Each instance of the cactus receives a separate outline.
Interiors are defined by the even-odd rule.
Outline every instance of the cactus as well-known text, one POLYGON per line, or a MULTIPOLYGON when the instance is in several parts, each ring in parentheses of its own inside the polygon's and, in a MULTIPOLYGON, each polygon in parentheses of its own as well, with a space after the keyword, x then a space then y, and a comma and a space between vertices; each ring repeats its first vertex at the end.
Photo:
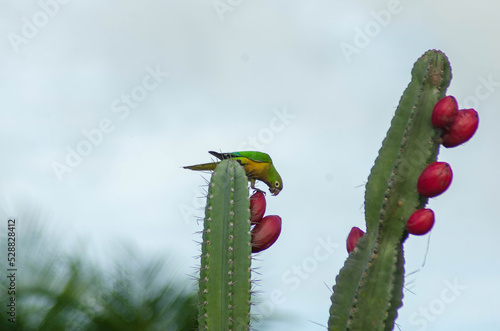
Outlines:
POLYGON ((250 205, 247 186, 248 180, 242 167, 236 161, 230 159, 219 162, 212 176, 209 185, 204 223, 201 261, 199 285, 199 316, 198 321, 200 330, 248 330, 250 322, 251 274, 251 264, 250 205))
MULTIPOLYGON (((412 214, 426 205, 428 199, 417 191, 418 177, 428 165, 436 161, 443 133, 447 129, 433 128, 431 119, 434 105, 444 96, 451 79, 451 70, 448 60, 442 52, 431 50, 418 59, 412 71, 412 80, 405 90, 366 184, 365 202, 366 234, 359 230, 348 242, 349 256, 336 279, 328 324, 329 330, 392 330, 403 298, 404 270, 403 244, 408 236, 407 221, 412 214)), ((245 171, 235 160, 228 159, 220 162, 215 169, 209 185, 204 223, 199 286, 199 314, 198 321, 200 330, 250 330, 251 272, 251 215, 245 171)), ((255 218, 262 218, 265 206, 255 207, 255 218)), ((471 134, 477 127, 477 120, 469 125, 471 134)))
POLYGON ((434 105, 443 97, 451 79, 451 68, 445 55, 441 51, 430 50, 418 59, 412 71, 412 80, 402 96, 389 130, 380 150, 366 185, 365 202, 365 213, 367 233, 359 239, 356 249, 350 253, 336 280, 331 299, 329 330, 393 330, 398 308, 402 305, 404 274, 403 244, 408 235, 405 222, 414 211, 424 207, 428 199, 419 195, 416 188, 418 178, 423 169, 437 158, 441 131, 434 129, 431 123, 431 116, 434 105))

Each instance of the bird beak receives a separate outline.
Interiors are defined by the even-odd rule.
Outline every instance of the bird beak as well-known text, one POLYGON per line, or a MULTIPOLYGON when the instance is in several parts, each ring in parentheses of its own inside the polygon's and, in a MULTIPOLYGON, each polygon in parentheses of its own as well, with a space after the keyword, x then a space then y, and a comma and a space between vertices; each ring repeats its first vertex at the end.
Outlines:
POLYGON ((280 191, 279 189, 273 189, 272 191, 271 189, 271 194, 274 196, 278 195, 280 191))

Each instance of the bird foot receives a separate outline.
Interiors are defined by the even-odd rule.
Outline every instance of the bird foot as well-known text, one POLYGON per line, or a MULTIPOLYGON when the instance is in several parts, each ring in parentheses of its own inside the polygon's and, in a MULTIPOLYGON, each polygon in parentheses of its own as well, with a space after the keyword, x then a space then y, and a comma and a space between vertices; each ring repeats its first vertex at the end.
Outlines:
POLYGON ((253 194, 254 192, 254 194, 258 192, 260 192, 264 194, 265 196, 266 194, 266 192, 257 188, 253 187, 252 187, 254 190, 253 194))

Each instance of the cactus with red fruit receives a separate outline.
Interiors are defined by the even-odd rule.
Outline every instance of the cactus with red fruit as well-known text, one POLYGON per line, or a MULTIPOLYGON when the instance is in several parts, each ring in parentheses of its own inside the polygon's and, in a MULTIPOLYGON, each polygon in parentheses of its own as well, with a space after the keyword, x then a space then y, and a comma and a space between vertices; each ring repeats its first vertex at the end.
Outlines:
MULTIPOLYGON (((426 167, 436 161, 441 142, 446 141, 446 134, 457 134, 460 141, 465 136, 473 134, 477 127, 473 118, 464 124, 462 117, 474 115, 471 111, 460 114, 452 121, 448 111, 438 110, 439 118, 432 121, 433 108, 444 96, 451 79, 451 69, 447 58, 442 52, 432 50, 425 53, 414 65, 411 82, 405 90, 366 184, 365 203, 366 233, 353 229, 348 238, 347 247, 349 255, 336 280, 331 299, 330 317, 328 323, 328 330, 392 330, 403 298, 404 270, 403 245, 409 233, 422 234, 429 231, 434 222, 433 212, 424 208, 429 197, 437 193, 428 194, 424 191, 438 182, 438 194, 445 190, 451 181, 451 168, 444 169, 443 173, 434 171, 431 177, 419 183, 419 178, 426 167), (433 127, 433 123, 443 126, 439 128, 433 127), (453 131, 454 125, 460 129, 453 131)), ((204 224, 199 287, 199 318, 200 330, 248 330, 250 321, 250 279, 251 253, 267 249, 278 237, 281 230, 281 219, 276 216, 263 217, 265 210, 265 198, 256 194, 249 202, 245 172, 237 162, 229 159, 220 162, 212 176, 209 186, 204 224), (255 226, 251 231, 251 219, 255 226)))
POLYGON ((410 234, 417 235, 423 235, 429 232, 432 228, 435 220, 434 217, 434 213, 431 209, 427 209, 423 208, 416 211, 410 216, 407 222, 406 226, 407 230, 410 234))
POLYGON ((247 187, 248 179, 243 168, 236 160, 228 159, 220 162, 216 167, 212 175, 209 185, 205 212, 199 284, 199 314, 198 321, 200 330, 250 330, 251 270, 251 254, 267 249, 276 241, 281 231, 281 218, 274 215, 263 217, 265 211, 266 203, 264 193, 257 191, 249 200, 247 187), (252 222, 256 225, 251 230, 252 222))
POLYGON ((251 233, 252 237, 251 241, 252 247, 252 253, 256 253, 264 250, 270 247, 278 238, 281 232, 281 225, 282 221, 280 217, 275 215, 268 215, 261 219, 257 225, 252 229, 251 233))
MULTIPOLYGON (((428 199, 417 192, 417 181, 424 168, 436 160, 440 144, 442 131, 433 127, 431 118, 434 107, 444 96, 451 79, 451 69, 447 58, 442 52, 431 50, 418 59, 412 71, 412 80, 403 94, 366 185, 365 201, 366 233, 359 240, 355 249, 350 254, 336 279, 336 283, 333 288, 332 303, 328 325, 329 330, 392 330, 397 316, 397 311, 402 304, 404 276, 403 244, 408 236, 407 221, 415 211, 424 208, 428 199)), ((449 123, 448 112, 445 113, 444 122, 449 123)))
POLYGON ((479 121, 478 113, 473 109, 465 109, 463 110, 459 110, 456 119, 444 133, 442 137, 442 142, 443 146, 448 148, 457 146, 466 142, 473 136, 477 129, 479 121))
POLYGON ((347 252, 349 253, 354 250, 360 238, 366 233, 357 227, 353 227, 350 232, 347 238, 346 245, 347 252))
POLYGON ((417 185, 417 189, 418 193, 425 197, 434 197, 439 195, 443 193, 450 185, 452 180, 453 174, 451 168, 449 164, 445 162, 433 162, 424 169, 418 178, 417 185))
POLYGON ((251 224, 257 224, 261 221, 264 216, 266 208, 266 202, 264 193, 261 191, 256 191, 250 198, 250 210, 251 214, 250 218, 251 224))
POLYGON ((455 120, 457 116, 458 110, 458 105, 456 99, 452 96, 446 96, 437 102, 433 109, 431 117, 431 122, 434 127, 438 129, 448 129, 455 120))

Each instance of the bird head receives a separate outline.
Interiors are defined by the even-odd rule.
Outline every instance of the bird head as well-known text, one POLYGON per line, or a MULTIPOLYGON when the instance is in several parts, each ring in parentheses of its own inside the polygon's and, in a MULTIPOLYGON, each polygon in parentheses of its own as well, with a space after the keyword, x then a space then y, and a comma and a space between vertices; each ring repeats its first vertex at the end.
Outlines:
POLYGON ((269 185, 269 190, 273 196, 275 196, 279 194, 283 187, 283 183, 281 178, 279 174, 275 171, 273 175, 272 173, 269 179, 269 182, 267 182, 268 187, 269 185))

